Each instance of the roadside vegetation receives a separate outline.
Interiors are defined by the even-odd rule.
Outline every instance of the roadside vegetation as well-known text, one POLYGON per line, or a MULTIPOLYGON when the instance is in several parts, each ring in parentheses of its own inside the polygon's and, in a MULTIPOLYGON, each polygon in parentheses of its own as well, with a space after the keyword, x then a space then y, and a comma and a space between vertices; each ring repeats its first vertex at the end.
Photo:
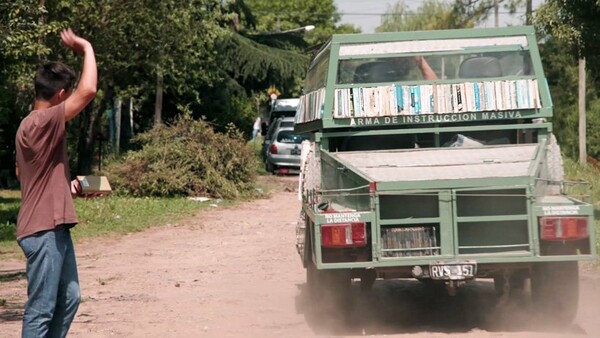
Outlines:
POLYGON ((256 171, 255 156, 244 140, 242 133, 230 124, 225 133, 215 132, 209 123, 203 120, 194 120, 190 114, 182 114, 171 126, 160 125, 145 133, 140 134, 134 138, 133 143, 140 149, 130 151, 121 159, 111 162, 106 166, 105 173, 110 178, 118 193, 139 197, 211 196, 217 198, 234 199, 252 197, 255 191, 254 186, 256 171))
MULTIPOLYGON (((209 208, 211 204, 216 204, 215 200, 204 202, 193 201, 183 197, 171 198, 154 198, 146 197, 142 198, 112 195, 110 196, 86 199, 80 198, 75 200, 75 206, 79 222, 76 228, 72 233, 75 241, 87 238, 130 233, 140 231, 152 226, 156 226, 168 224, 175 224, 179 221, 205 208, 209 208)), ((10 190, 0 190, 0 256, 18 256, 20 250, 15 240, 15 234, 16 220, 20 204, 20 196, 18 191, 10 190)), ((218 203, 219 207, 225 203, 218 203)))
POLYGON ((565 188, 568 193, 584 200, 585 201, 593 203, 595 211, 596 243, 596 248, 597 252, 600 252, 600 239, 598 235, 600 232, 600 170, 592 165, 582 166, 576 162, 568 158, 566 158, 564 162, 565 176, 565 181, 580 182, 585 182, 588 184, 580 185, 578 184, 570 186, 568 184, 565 188))
MULTIPOLYGON (((173 224, 205 208, 226 206, 237 201, 265 196, 264 189, 256 187, 256 177, 259 166, 257 149, 260 145, 259 141, 247 144, 239 131, 231 125, 225 133, 216 133, 207 121, 194 119, 188 114, 183 114, 171 125, 161 125, 133 139, 138 150, 131 150, 121 158, 108 161, 104 174, 109 177, 113 190, 112 195, 96 198, 77 198, 75 202, 79 223, 73 234, 75 240, 86 238, 135 232, 154 226, 173 224), (211 200, 201 202, 187 197, 207 197, 211 200)), ((0 255, 6 254, 13 255, 20 252, 15 240, 15 225, 20 204, 20 193, 16 190, 0 190, 0 255)))

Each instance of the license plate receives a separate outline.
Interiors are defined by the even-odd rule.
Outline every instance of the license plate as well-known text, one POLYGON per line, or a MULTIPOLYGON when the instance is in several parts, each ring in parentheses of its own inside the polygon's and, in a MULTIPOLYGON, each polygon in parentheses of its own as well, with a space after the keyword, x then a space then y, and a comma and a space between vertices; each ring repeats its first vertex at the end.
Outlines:
POLYGON ((300 155, 301 152, 300 149, 292 149, 291 151, 291 155, 300 155))
POLYGON ((431 263, 429 267, 430 275, 431 279, 446 280, 461 280, 473 278, 475 276, 477 264, 473 261, 465 261, 451 262, 437 261, 431 263))

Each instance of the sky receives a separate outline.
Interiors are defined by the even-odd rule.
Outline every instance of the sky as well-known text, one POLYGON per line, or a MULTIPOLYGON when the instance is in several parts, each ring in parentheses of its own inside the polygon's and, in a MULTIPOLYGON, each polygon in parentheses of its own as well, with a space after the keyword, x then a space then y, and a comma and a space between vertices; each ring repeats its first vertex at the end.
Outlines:
MULTIPOLYGON (((381 22, 381 14, 385 13, 389 7, 396 3, 398 0, 335 0, 338 11, 343 14, 341 18, 341 23, 347 23, 352 24, 361 28, 363 33, 372 33, 381 22)), ((499 16, 500 26, 506 26, 507 24, 516 25, 524 22, 524 14, 525 8, 523 8, 522 13, 517 14, 513 17, 506 13, 506 10, 501 7, 499 16)), ((425 0, 403 0, 415 11, 425 0)), ((488 21, 483 24, 482 27, 494 27, 494 16, 492 14, 488 21)), ((533 9, 539 7, 545 0, 533 0, 533 9)))

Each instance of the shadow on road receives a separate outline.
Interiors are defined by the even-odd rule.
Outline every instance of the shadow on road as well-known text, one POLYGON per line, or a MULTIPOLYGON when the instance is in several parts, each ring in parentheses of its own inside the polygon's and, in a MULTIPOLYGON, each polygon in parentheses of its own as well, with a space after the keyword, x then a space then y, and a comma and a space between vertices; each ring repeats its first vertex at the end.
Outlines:
POLYGON ((459 288, 456 297, 449 296, 443 286, 435 285, 427 285, 415 280, 376 281, 372 290, 362 291, 358 285, 353 285, 351 293, 342 306, 329 304, 326 299, 317 302, 310 302, 304 290, 304 285, 300 286, 301 291, 296 300, 298 310, 303 313, 308 324, 315 333, 327 335, 358 335, 414 333, 419 332, 462 333, 476 329, 492 332, 513 332, 522 331, 545 332, 560 332, 572 334, 585 334, 581 328, 575 325, 557 328, 548 326, 548 322, 532 311, 528 294, 514 294, 504 307, 497 307, 497 297, 492 282, 473 282, 459 288))

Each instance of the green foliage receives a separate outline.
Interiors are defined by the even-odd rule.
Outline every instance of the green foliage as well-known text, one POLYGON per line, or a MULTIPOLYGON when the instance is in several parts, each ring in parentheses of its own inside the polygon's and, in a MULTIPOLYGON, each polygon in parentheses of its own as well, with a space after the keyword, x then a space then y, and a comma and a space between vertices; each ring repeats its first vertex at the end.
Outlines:
POLYGON ((0 190, 0 241, 15 240, 15 233, 16 229, 15 226, 20 206, 20 195, 18 191, 0 190))
MULTIPOLYGON (((415 11, 411 10, 405 1, 401 0, 389 7, 383 20, 381 25, 375 29, 379 32, 452 29, 461 28, 472 28, 477 24, 486 20, 495 4, 495 0, 456 0, 452 3, 447 1, 435 0, 427 0, 415 11)), ((504 5, 510 12, 514 12, 517 5, 524 1, 518 0, 500 0, 499 3, 504 5)))
MULTIPOLYGON (((98 133, 107 134, 104 115, 119 97, 125 103, 133 99, 135 114, 133 119, 135 132, 142 132, 152 127, 154 119, 154 102, 158 77, 164 79, 163 121, 172 121, 179 113, 175 108, 179 105, 189 106, 195 117, 203 116, 221 132, 230 121, 241 129, 249 131, 258 109, 251 98, 273 84, 286 96, 297 96, 308 63, 307 46, 327 38, 336 29, 337 17, 332 0, 322 1, 265 2, 258 8, 246 5, 243 0, 188 0, 72 1, 0 0, 0 187, 14 185, 14 136, 21 119, 27 114, 33 101, 32 78, 39 63, 45 59, 62 61, 79 71, 82 59, 61 46, 58 32, 63 28, 70 27, 93 44, 99 71, 98 98, 69 125, 69 147, 74 175, 89 173, 94 163, 98 133), (312 24, 318 28, 309 34, 283 34, 279 36, 260 36, 256 33, 276 29, 267 27, 269 18, 261 9, 269 10, 270 5, 280 8, 282 13, 294 12, 294 18, 281 18, 281 30, 312 24), (244 26, 236 31, 235 17, 241 18, 244 26)), ((342 26, 339 31, 349 31, 352 27, 342 26)), ((128 125, 127 121, 123 118, 122 125, 128 125)), ((122 140, 130 135, 122 135, 122 140)))
POLYGON ((244 1, 256 16, 257 19, 256 30, 260 32, 272 32, 289 30, 313 24, 316 28, 312 31, 304 33, 307 42, 311 45, 322 43, 332 34, 341 33, 356 33, 360 30, 350 25, 337 25, 340 20, 340 16, 333 0, 289 0, 285 1, 279 0, 246 0, 244 1))
POLYGON ((188 196, 207 195, 230 199, 244 196, 252 192, 255 169, 255 163, 251 151, 247 148, 241 135, 233 126, 229 126, 227 134, 215 133, 209 124, 202 120, 193 120, 188 113, 177 119, 173 125, 169 126, 160 125, 145 133, 138 135, 134 140, 142 149, 129 152, 122 161, 110 163, 106 170, 114 186, 118 191, 135 196, 188 196))
POLYGON ((569 50, 576 57, 585 57, 587 61, 587 66, 591 71, 591 75, 596 79, 600 79, 600 57, 598 56, 597 47, 600 42, 600 22, 598 18, 600 15, 600 3, 596 0, 582 0, 576 1, 554 0, 547 0, 536 12, 535 22, 536 26, 545 37, 549 35, 567 44, 569 50))
MULTIPOLYGON (((554 115, 552 119, 554 130, 564 155, 575 159, 579 154, 578 111, 578 62, 576 54, 573 54, 568 42, 549 36, 540 46, 540 51, 544 68, 554 104, 554 115)), ((600 148, 597 143, 600 139, 600 130, 596 127, 600 125, 600 106, 598 86, 595 78, 588 76, 586 89, 587 133, 587 145, 588 155, 600 159, 600 148)))
MULTIPOLYGON (((309 60, 308 56, 289 50, 283 50, 259 44, 239 34, 229 34, 222 42, 224 54, 224 65, 232 74, 234 78, 239 78, 244 81, 251 77, 256 81, 263 81, 269 76, 276 76, 282 81, 287 78, 291 78, 305 75, 309 60)), ((275 79, 269 77, 272 82, 275 79)))

